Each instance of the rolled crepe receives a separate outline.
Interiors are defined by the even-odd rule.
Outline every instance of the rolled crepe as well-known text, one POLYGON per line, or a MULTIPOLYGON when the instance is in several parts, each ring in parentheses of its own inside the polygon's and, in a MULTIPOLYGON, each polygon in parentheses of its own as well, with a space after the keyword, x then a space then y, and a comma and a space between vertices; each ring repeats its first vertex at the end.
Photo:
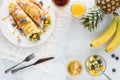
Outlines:
MULTIPOLYGON (((24 34, 29 36, 35 33, 39 33, 40 31, 40 30, 37 26, 31 19, 32 18, 29 18, 27 14, 20 8, 22 7, 19 7, 17 3, 13 2, 12 1, 9 5, 10 16, 11 15, 12 16, 16 23, 18 27, 17 28, 17 29, 21 28, 19 29, 23 29, 21 30, 25 33, 24 34)), ((23 0, 23 1, 24 1, 25 0, 23 0)))
POLYGON ((41 24, 41 18, 44 14, 46 12, 42 10, 40 4, 36 3, 35 0, 16 0, 16 1, 21 8, 25 11, 27 15, 29 15, 32 20, 40 26, 41 24))

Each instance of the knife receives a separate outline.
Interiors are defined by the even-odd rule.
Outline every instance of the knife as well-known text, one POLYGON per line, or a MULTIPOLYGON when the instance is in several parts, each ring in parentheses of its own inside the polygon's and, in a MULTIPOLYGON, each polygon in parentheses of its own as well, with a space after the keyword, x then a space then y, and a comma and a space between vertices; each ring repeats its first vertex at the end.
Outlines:
POLYGON ((37 60, 35 63, 22 67, 17 69, 14 69, 10 72, 15 73, 16 73, 16 72, 28 67, 39 64, 40 63, 42 63, 52 59, 54 59, 54 57, 47 57, 49 58, 45 58, 37 60))

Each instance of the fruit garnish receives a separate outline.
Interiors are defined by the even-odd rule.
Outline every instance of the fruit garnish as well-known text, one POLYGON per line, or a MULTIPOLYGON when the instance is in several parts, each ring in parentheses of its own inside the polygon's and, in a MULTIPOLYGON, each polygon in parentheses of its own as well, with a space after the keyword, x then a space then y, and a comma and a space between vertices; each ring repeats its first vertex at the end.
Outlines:
POLYGON ((12 23, 12 26, 15 27, 16 27, 16 23, 12 23))
POLYGON ((45 18, 44 23, 45 28, 50 26, 51 22, 51 16, 49 15, 45 18))
POLYGON ((41 1, 38 3, 42 6, 43 6, 43 2, 41 1))
POLYGON ((68 72, 73 76, 79 75, 80 74, 82 70, 82 66, 80 62, 78 61, 71 61, 68 65, 68 72))
POLYGON ((11 3, 13 2, 9 3, 8 8, 10 11, 13 6, 13 3, 11 3))
POLYGON ((40 34, 38 33, 34 33, 33 35, 32 33, 30 37, 29 35, 29 40, 32 41, 36 41, 40 40, 40 34))
POLYGON ((105 69, 105 68, 102 64, 100 67, 101 72, 102 71, 106 70, 105 69))
POLYGON ((81 2, 78 2, 74 3, 71 7, 71 11, 73 15, 73 16, 78 17, 82 16, 85 12, 85 8, 86 9, 84 4, 80 3, 81 2))
POLYGON ((26 22, 26 18, 24 18, 19 21, 21 24, 25 22, 26 22))

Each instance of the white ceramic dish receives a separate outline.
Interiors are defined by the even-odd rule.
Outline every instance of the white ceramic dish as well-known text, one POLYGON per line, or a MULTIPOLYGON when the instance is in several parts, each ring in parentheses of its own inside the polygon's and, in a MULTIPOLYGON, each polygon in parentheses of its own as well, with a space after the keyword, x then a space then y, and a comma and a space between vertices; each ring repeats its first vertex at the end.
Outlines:
MULTIPOLYGON (((42 36, 41 40, 36 42, 30 42, 26 37, 22 36, 20 41, 18 41, 17 37, 18 33, 17 33, 13 35, 12 33, 14 30, 14 28, 12 26, 10 21, 9 20, 9 19, 2 21, 2 17, 3 18, 9 15, 8 6, 8 4, 12 1, 14 0, 4 0, 3 5, 1 7, 0 12, 2 12, 2 14, 0 16, 0 21, 1 27, 0 28, 3 34, 9 41, 15 45, 22 47, 31 47, 39 45, 44 42, 44 41, 48 39, 48 38, 52 32, 54 28, 55 20, 54 8, 53 5, 50 0, 42 0, 40 1, 43 1, 44 5, 43 8, 48 8, 46 7, 51 6, 51 7, 49 11, 50 16, 51 14, 52 22, 51 20, 52 24, 51 22, 51 27, 47 29, 46 33, 42 36), (49 3, 48 5, 48 1, 50 1, 49 3)), ((36 1, 38 2, 41 0, 38 0, 36 1)))

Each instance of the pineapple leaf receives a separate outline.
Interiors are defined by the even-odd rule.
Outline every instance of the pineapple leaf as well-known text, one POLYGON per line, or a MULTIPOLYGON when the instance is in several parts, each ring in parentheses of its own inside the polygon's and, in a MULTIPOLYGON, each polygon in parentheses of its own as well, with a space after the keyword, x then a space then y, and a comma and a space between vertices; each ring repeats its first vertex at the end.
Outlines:
POLYGON ((96 27, 97 29, 98 24, 102 21, 103 21, 104 14, 102 10, 101 10, 96 6, 94 6, 91 8, 90 9, 80 20, 80 22, 86 29, 87 27, 90 32, 93 30, 93 32, 96 27))

